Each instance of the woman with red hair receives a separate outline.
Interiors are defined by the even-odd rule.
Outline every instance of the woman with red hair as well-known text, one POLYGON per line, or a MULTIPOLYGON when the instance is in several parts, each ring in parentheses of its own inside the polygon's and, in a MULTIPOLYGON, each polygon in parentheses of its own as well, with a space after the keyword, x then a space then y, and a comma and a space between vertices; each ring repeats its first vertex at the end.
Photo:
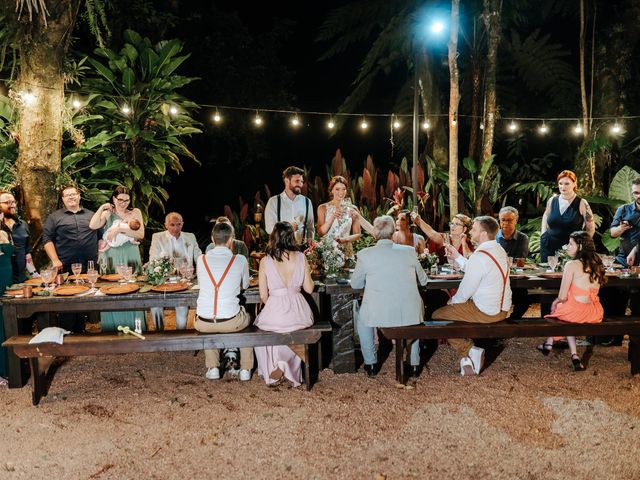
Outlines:
POLYGON ((595 231, 595 226, 593 214, 587 201, 576 194, 577 180, 575 173, 569 170, 563 170, 557 177, 559 195, 552 196, 547 203, 542 222, 540 244, 541 262, 547 262, 547 257, 552 256, 568 242, 570 234, 575 231, 585 230, 592 238, 595 231))

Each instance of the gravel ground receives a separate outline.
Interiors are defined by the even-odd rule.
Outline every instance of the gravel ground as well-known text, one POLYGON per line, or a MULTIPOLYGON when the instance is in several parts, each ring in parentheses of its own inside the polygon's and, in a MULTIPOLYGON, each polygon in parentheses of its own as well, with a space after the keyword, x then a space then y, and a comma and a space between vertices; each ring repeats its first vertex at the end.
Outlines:
POLYGON ((369 379, 362 373, 337 375, 326 369, 311 392, 284 386, 269 388, 256 375, 248 383, 226 378, 211 382, 204 378, 204 357, 187 352, 72 358, 61 365, 48 395, 38 407, 31 406, 30 389, 1 389, 0 479, 240 478, 360 478, 589 479, 640 479, 640 378, 630 376, 626 347, 595 348, 585 373, 572 372, 568 350, 556 350, 547 358, 535 351, 536 340, 511 339, 494 362, 478 377, 459 377, 452 348, 441 345, 412 389, 396 388, 391 356, 376 379, 369 379))

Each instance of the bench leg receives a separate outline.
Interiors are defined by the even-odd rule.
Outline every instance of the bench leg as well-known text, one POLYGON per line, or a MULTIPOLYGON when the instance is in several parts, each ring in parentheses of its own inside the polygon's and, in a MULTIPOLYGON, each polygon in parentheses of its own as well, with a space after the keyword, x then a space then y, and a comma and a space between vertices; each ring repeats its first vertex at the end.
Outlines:
POLYGON ((404 352, 406 348, 406 339, 396 339, 395 351, 396 355, 396 382, 403 384, 405 383, 404 360, 404 352))
POLYGON ((629 341, 628 354, 628 358, 631 364, 631 375, 640 374, 640 336, 630 336, 629 341))
POLYGON ((304 375, 305 387, 308 392, 311 389, 312 383, 310 371, 310 364, 309 345, 305 343, 304 348, 304 375))
POLYGON ((40 371, 40 366, 39 357, 31 358, 30 357, 29 362, 31 370, 32 386, 32 403, 34 406, 39 404, 39 402, 43 395, 45 395, 45 373, 40 371))

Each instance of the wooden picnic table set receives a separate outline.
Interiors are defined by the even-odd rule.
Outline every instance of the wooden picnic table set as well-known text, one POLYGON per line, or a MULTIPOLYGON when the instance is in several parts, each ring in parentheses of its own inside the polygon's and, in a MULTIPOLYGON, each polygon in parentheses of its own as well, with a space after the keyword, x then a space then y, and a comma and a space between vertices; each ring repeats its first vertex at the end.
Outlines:
MULTIPOLYGON (((60 356, 120 354, 138 352, 185 351, 219 348, 301 344, 305 346, 304 370, 305 386, 310 389, 319 369, 328 366, 338 373, 352 373, 356 371, 353 313, 355 304, 363 292, 351 289, 346 272, 342 278, 327 278, 316 281, 315 292, 307 297, 315 316, 315 324, 310 328, 285 334, 264 331, 252 326, 240 332, 212 334, 188 330, 171 330, 144 332, 144 340, 119 332, 88 333, 67 335, 62 344, 54 343, 29 344, 34 319, 39 326, 55 324, 55 313, 147 310, 154 307, 171 308, 178 306, 196 307, 198 289, 186 284, 153 289, 145 283, 118 284, 111 282, 98 282, 96 293, 83 285, 70 284, 56 287, 65 289, 46 296, 37 294, 28 299, 15 292, 0 299, 3 310, 6 341, 3 345, 9 349, 9 388, 22 388, 32 375, 33 403, 37 404, 47 392, 46 371, 53 358, 60 356)), ((402 352, 409 339, 541 337, 575 335, 630 335, 629 356, 632 374, 640 372, 640 317, 605 318, 601 324, 570 324, 541 318, 511 319, 492 324, 472 324, 461 322, 442 324, 424 324, 407 327, 383 328, 381 333, 396 342, 396 375, 399 382, 406 382, 402 352)), ((528 275, 512 275, 511 288, 524 288, 532 295, 540 295, 544 300, 559 289, 561 275, 536 271, 528 275)), ((445 273, 432 276, 425 289, 425 302, 429 300, 429 291, 456 288, 461 280, 461 274, 445 273)), ((636 289, 640 288, 640 279, 637 275, 623 276, 619 273, 610 276, 607 286, 636 289)), ((257 287, 252 287, 242 292, 242 301, 247 305, 261 303, 257 287)))

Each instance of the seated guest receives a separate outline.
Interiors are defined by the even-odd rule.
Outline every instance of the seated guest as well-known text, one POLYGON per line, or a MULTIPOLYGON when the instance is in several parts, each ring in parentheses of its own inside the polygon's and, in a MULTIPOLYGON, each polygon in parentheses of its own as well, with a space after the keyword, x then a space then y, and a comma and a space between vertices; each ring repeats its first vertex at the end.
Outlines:
MULTIPOLYGON (((164 257, 170 257, 174 259, 182 259, 179 261, 185 261, 192 265, 197 261, 198 257, 202 254, 194 234, 182 231, 184 222, 182 217, 179 213, 171 212, 165 216, 165 231, 153 234, 149 254, 149 260, 164 257)), ((185 329, 187 325, 188 311, 188 307, 179 305, 176 309, 176 329, 185 329)), ((164 330, 164 309, 160 307, 154 307, 150 310, 157 330, 164 330)))
MULTIPOLYGON (((234 238, 232 247, 231 249, 234 254, 238 254, 243 256, 248 259, 249 257, 249 251, 247 246, 245 242, 234 238)), ((225 223, 231 226, 233 226, 229 218, 225 216, 220 216, 215 220, 214 224, 225 223)), ((205 253, 214 248, 214 244, 210 243, 205 249, 205 253)))
MULTIPOLYGON (((273 227, 266 250, 267 255, 260 261, 259 272, 259 284, 260 298, 264 305, 254 324, 262 330, 277 332, 289 332, 310 327, 313 323, 313 314, 307 301, 301 293, 301 289, 308 293, 312 293, 314 288, 309 266, 303 253, 300 252, 294 234, 294 230, 289 222, 277 222, 273 227)), ((301 360, 290 346, 267 346, 255 348, 259 373, 269 386, 287 379, 295 386, 299 386, 302 380, 301 369, 301 360)))
MULTIPOLYGON (((525 259, 529 251, 529 240, 527 235, 521 232, 516 230, 519 216, 518 212, 514 207, 506 206, 500 210, 499 214, 500 230, 496 236, 496 240, 504 249, 509 257, 515 260, 519 258, 525 259)), ((511 318, 521 318, 528 310, 530 303, 528 297, 528 293, 526 288, 513 288, 512 295, 513 310, 511 314, 511 318)))
MULTIPOLYGON (((242 289, 246 289, 249 284, 249 273, 247 259, 240 255, 234 255, 231 250, 234 236, 233 227, 225 223, 221 223, 214 226, 212 232, 212 239, 215 247, 204 255, 200 255, 197 260, 197 279, 200 287, 197 302, 197 315, 195 325, 196 330, 206 333, 237 332, 243 330, 251 324, 251 317, 239 303, 239 295, 242 289)), ((206 378, 212 380, 220 379, 220 372, 219 349, 205 350, 205 360, 207 369, 206 378)), ((253 348, 241 348, 240 369, 239 377, 241 381, 250 381, 253 365, 253 348)))
MULTIPOLYGON (((456 214, 449 224, 450 228, 450 232, 448 235, 448 242, 461 254, 467 257, 473 252, 473 245, 469 242, 468 233, 471 227, 472 223, 470 218, 463 214, 456 214)), ((424 232, 427 237, 427 248, 429 252, 437 253, 440 259, 440 263, 445 263, 446 257, 445 249, 447 241, 447 234, 437 232, 421 218, 417 212, 412 212, 411 215, 414 223, 424 232)))
POLYGON ((424 252, 426 248, 425 239, 420 235, 416 233, 412 233, 410 228, 412 223, 411 216, 411 212, 408 210, 404 210, 398 213, 396 221, 396 230, 393 235, 392 239, 396 244, 414 247, 417 253, 420 254, 424 252))
MULTIPOLYGON (((594 243, 590 235, 583 230, 570 234, 567 252, 572 259, 565 264, 560 290, 558 296, 553 302, 551 308, 551 314, 545 315, 545 318, 555 318, 566 322, 579 323, 600 323, 603 318, 603 309, 598 296, 599 288, 606 283, 605 270, 601 258, 596 252, 594 243)), ((582 371, 586 369, 577 353, 575 336, 568 336, 567 340, 571 354, 572 363, 576 371, 582 371)), ((549 336, 544 344, 537 347, 546 357, 552 349, 554 338, 549 336)))
MULTIPOLYGON (((417 258, 414 248, 393 244, 392 237, 395 231, 395 223, 392 217, 386 215, 374 219, 374 236, 377 240, 376 245, 359 251, 354 272, 351 279, 351 286, 355 289, 365 289, 357 326, 364 362, 364 367, 368 376, 373 377, 377 372, 377 354, 374 339, 374 331, 376 327, 388 327, 416 325, 423 321, 424 308, 417 284, 426 285, 427 277, 417 258)), ((419 365, 419 341, 412 341, 410 363, 412 376, 417 376, 419 365)))
MULTIPOLYGON (((447 254, 465 273, 456 293, 452 298, 449 304, 436 310, 431 317, 435 320, 449 320, 473 323, 493 323, 506 319, 511 306, 511 292, 508 274, 508 258, 505 251, 495 240, 499 227, 498 223, 494 218, 487 216, 475 217, 471 230, 471 240, 476 246, 474 253, 467 259, 453 246, 447 246, 447 254)), ((449 343, 455 350, 460 360, 460 374, 465 375, 480 374, 484 360, 484 350, 474 346, 472 339, 449 339, 449 343)))

